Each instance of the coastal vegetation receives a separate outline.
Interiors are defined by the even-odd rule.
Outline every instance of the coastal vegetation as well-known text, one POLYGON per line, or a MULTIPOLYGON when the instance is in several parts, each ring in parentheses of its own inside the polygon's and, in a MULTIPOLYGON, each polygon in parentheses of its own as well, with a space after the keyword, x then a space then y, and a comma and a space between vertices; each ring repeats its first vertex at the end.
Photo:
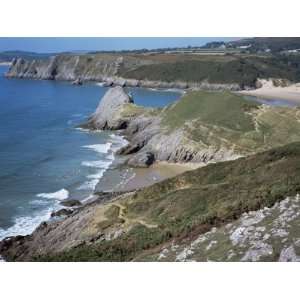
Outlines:
POLYGON ((300 169, 299 165, 300 153, 300 143, 294 143, 283 147, 233 161, 217 163, 193 171, 189 171, 176 177, 143 189, 127 196, 116 202, 124 207, 122 219, 118 214, 117 206, 112 210, 110 206, 106 213, 113 216, 109 225, 106 220, 97 219, 99 228, 103 228, 104 221, 107 229, 123 222, 125 217, 133 221, 121 236, 114 239, 82 245, 59 253, 32 257, 33 260, 60 261, 117 261, 142 260, 143 255, 149 255, 152 250, 156 251, 172 241, 179 243, 208 231, 213 227, 223 226, 239 218, 243 213, 262 208, 270 207, 287 196, 295 196, 300 190, 300 169), (151 227, 143 225, 152 223, 151 227), (144 224, 135 220, 143 220, 144 224))
POLYGON ((180 61, 156 64, 144 65, 132 70, 123 70, 120 75, 126 78, 133 78, 141 80, 157 80, 169 82, 179 81, 192 82, 196 82, 207 81, 211 83, 224 83, 229 84, 236 83, 243 87, 247 86, 254 87, 257 78, 285 78, 292 81, 298 82, 300 79, 299 67, 300 63, 300 57, 292 57, 280 56, 272 57, 264 56, 248 56, 225 56, 217 60, 213 57, 209 56, 198 59, 180 61))
POLYGON ((222 92, 210 91, 190 91, 185 94, 177 101, 160 111, 156 111, 152 116, 143 112, 128 125, 124 132, 129 139, 129 143, 121 153, 126 154, 133 154, 129 162, 135 162, 148 153, 152 153, 157 161, 208 163, 236 158, 240 156, 249 155, 293 142, 300 141, 300 135, 299 108, 279 107, 273 107, 261 104, 251 99, 246 99, 242 96, 226 91, 222 92))

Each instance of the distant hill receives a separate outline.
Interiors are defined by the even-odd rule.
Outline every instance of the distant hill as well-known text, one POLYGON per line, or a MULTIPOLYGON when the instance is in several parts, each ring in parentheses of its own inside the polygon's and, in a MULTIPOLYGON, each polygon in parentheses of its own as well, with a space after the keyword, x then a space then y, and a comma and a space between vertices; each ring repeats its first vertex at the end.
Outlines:
POLYGON ((0 62, 6 62, 10 61, 14 58, 22 58, 27 60, 40 59, 46 59, 55 54, 51 53, 38 53, 34 52, 20 51, 17 50, 13 51, 8 51, 0 52, 0 62))
POLYGON ((258 37, 254 38, 248 38, 235 41, 227 43, 226 44, 227 47, 246 47, 244 48, 252 51, 250 52, 265 51, 268 49, 272 52, 279 52, 283 51, 290 50, 300 49, 300 37, 258 37))

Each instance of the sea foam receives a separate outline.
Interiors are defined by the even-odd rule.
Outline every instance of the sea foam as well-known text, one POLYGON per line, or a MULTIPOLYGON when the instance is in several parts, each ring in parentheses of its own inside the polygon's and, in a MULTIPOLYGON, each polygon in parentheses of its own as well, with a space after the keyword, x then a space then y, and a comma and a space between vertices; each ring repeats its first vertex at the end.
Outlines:
POLYGON ((113 144, 109 142, 105 144, 98 144, 82 146, 84 148, 90 149, 95 151, 95 152, 107 154, 110 149, 112 145, 113 144))
POLYGON ((63 200, 67 199, 69 197, 69 193, 68 190, 64 189, 61 189, 61 190, 51 193, 43 193, 37 194, 37 197, 48 199, 63 200))
POLYGON ((82 165, 83 166, 95 168, 105 169, 109 167, 109 165, 113 162, 109 161, 104 161, 98 160, 100 161, 84 161, 81 163, 82 165))
POLYGON ((14 225, 10 227, 7 229, 0 228, 0 240, 10 236, 23 235, 31 234, 41 222, 46 221, 50 218, 51 214, 51 212, 57 207, 53 206, 39 212, 37 215, 33 216, 22 216, 16 217, 15 222, 14 220, 14 225))
POLYGON ((84 161, 80 164, 83 166, 96 169, 96 173, 87 175, 88 180, 78 187, 78 190, 90 190, 94 191, 97 185, 104 174, 113 162, 115 158, 114 154, 116 150, 123 146, 127 144, 127 141, 120 136, 114 134, 110 134, 110 142, 103 144, 96 144, 83 146, 83 148, 89 149, 98 153, 102 155, 106 154, 102 160, 84 161))

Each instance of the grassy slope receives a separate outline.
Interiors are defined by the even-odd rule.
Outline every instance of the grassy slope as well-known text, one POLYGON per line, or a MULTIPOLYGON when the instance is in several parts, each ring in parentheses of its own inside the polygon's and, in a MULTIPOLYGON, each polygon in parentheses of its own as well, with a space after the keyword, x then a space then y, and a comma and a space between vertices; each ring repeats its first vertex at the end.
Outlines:
POLYGON ((257 108, 259 104, 253 101, 245 101, 243 97, 227 92, 218 92, 196 91, 188 93, 177 102, 164 111, 164 117, 163 119, 166 124, 171 127, 180 127, 187 121, 197 119, 201 119, 201 121, 206 123, 224 127, 233 130, 249 131, 254 129, 254 126, 251 117, 244 112, 257 108))
POLYGON ((251 38, 230 42, 230 44, 237 46, 243 46, 251 44, 252 45, 251 50, 254 51, 262 50, 263 51, 268 48, 272 51, 277 52, 289 49, 299 49, 300 47, 300 38, 298 37, 260 37, 256 38, 251 38))
POLYGON ((241 154, 246 154, 261 151, 280 146, 289 143, 300 141, 300 111, 298 108, 276 107, 263 106, 254 101, 247 101, 241 96, 236 95, 229 92, 218 92, 197 91, 186 94, 178 101, 164 110, 161 115, 162 117, 162 124, 170 131, 179 128, 183 128, 186 134, 186 138, 194 142, 202 147, 207 146, 231 148, 235 149, 241 154))
MULTIPOLYGON (((187 237, 191 238, 197 234, 208 231, 212 226, 218 226, 235 220, 244 212, 258 209, 265 206, 269 206, 289 195, 294 195, 300 191, 300 143, 294 143, 283 147, 238 160, 209 165, 206 167, 191 171, 141 190, 132 195, 127 197, 120 202, 123 208, 122 218, 143 220, 145 223, 157 226, 148 227, 139 222, 132 221, 132 226, 127 232, 117 239, 96 243, 92 245, 84 245, 59 254, 35 258, 38 260, 61 261, 123 261, 137 259, 142 259, 143 255, 151 253, 151 249, 156 248, 174 239, 178 242, 182 239, 187 237)), ((120 223, 114 212, 114 222, 120 223)), ((101 221, 98 227, 101 228, 101 221)))
POLYGON ((300 73, 299 69, 300 61, 300 57, 287 57, 281 56, 275 57, 243 56, 227 57, 215 59, 208 56, 201 59, 194 57, 185 60, 179 59, 177 61, 165 62, 163 61, 159 64, 144 65, 133 69, 123 69, 119 75, 130 78, 167 81, 172 82, 176 80, 190 82, 199 82, 205 80, 211 83, 236 83, 241 85, 254 86, 255 82, 257 78, 283 78, 298 82, 300 79, 300 73))

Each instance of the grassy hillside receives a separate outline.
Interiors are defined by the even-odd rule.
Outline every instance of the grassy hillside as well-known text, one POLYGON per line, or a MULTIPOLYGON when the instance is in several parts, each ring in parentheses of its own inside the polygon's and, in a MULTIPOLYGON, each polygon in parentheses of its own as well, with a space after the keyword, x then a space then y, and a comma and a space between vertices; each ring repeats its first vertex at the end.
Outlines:
POLYGON ((254 38, 242 39, 240 40, 227 43, 227 45, 238 46, 246 46, 251 45, 251 51, 255 52, 256 51, 264 51, 265 49, 269 49, 273 52, 278 52, 286 50, 299 49, 300 47, 300 38, 298 37, 256 37, 258 38, 254 38))
POLYGON ((180 127, 184 130, 186 139, 202 148, 206 146, 215 148, 234 149, 237 153, 244 154, 248 154, 284 145, 285 144, 300 141, 300 108, 274 107, 262 105, 254 101, 247 100, 243 97, 229 92, 219 92, 197 91, 187 93, 178 101, 161 112, 162 124, 169 133, 180 127))
POLYGON ((152 64, 140 66, 134 69, 127 70, 125 69, 121 70, 120 75, 129 78, 156 80, 171 82, 175 81, 198 82, 206 80, 211 83, 237 83, 242 86, 254 86, 255 82, 257 78, 284 78, 296 82, 300 80, 300 57, 276 57, 268 56, 264 57, 254 56, 229 56, 231 59, 226 56, 216 59, 209 56, 199 59, 195 58, 196 55, 190 55, 190 59, 182 60, 181 59, 174 62, 165 62, 163 61, 159 64, 152 64))
POLYGON ((47 59, 51 56, 56 54, 54 53, 49 54, 45 53, 39 53, 23 51, 2 51, 4 52, 0 52, 0 61, 4 61, 6 62, 10 61, 14 58, 22 58, 27 60, 42 59, 47 59))
POLYGON ((255 129, 251 116, 246 113, 253 109, 257 109, 259 104, 254 101, 246 101, 243 97, 227 92, 218 92, 196 91, 194 92, 189 92, 177 102, 173 105, 167 108, 164 112, 164 122, 171 127, 181 127, 185 122, 196 119, 201 119, 201 121, 206 123, 224 127, 234 130, 247 131, 255 129))
POLYGON ((156 251, 173 240, 178 243, 185 238, 192 238, 198 234, 206 232, 212 227, 226 224, 240 217, 242 213, 272 205, 289 195, 294 195, 300 191, 300 143, 294 143, 283 147, 275 149, 249 157, 227 162, 212 164, 196 170, 187 172, 174 178, 159 183, 122 198, 110 204, 98 207, 91 224, 96 224, 99 231, 111 228, 117 229, 122 228, 125 232, 115 239, 81 245, 68 251, 53 255, 36 257, 37 260, 61 261, 117 261, 138 260, 151 253, 152 249, 156 251))

